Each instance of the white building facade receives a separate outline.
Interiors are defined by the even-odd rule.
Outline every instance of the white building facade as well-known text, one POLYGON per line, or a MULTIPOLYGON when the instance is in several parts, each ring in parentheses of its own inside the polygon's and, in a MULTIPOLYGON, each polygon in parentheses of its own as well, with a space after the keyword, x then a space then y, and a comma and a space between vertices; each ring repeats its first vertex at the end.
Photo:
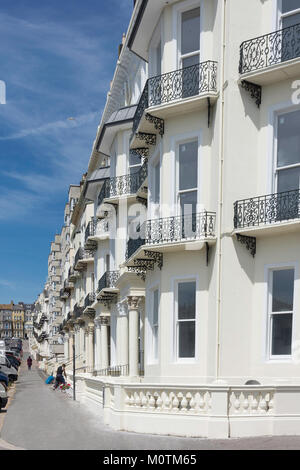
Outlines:
POLYGON ((221 438, 260 435, 300 434, 300 393, 299 260, 300 105, 298 89, 300 76, 300 0, 185 0, 179 1, 137 0, 116 68, 86 174, 81 182, 78 200, 71 217, 70 253, 66 272, 74 284, 64 316, 65 361, 71 361, 75 344, 77 397, 103 416, 106 423, 117 429, 139 432, 221 438))

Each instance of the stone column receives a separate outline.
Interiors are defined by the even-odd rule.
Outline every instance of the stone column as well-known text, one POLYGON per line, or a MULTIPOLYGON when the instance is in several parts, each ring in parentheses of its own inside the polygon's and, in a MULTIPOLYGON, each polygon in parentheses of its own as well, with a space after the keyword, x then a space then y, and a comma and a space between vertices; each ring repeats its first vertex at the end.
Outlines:
POLYGON ((95 368, 96 370, 100 370, 101 368, 101 328, 100 318, 96 318, 94 322, 95 328, 95 354, 94 358, 95 368))
POLYGON ((101 369, 105 369, 109 366, 108 347, 108 333, 109 317, 105 316, 101 316, 103 317, 100 317, 101 329, 101 369))
POLYGON ((64 340, 64 360, 66 363, 69 359, 69 334, 67 333, 65 333, 64 340))
POLYGON ((80 325, 79 336, 79 353, 80 357, 78 357, 78 361, 80 365, 80 368, 83 364, 84 359, 85 361, 84 344, 84 333, 85 335, 84 328, 85 324, 82 322, 78 325, 80 325))
POLYGON ((93 323, 89 323, 87 331, 88 335, 87 337, 88 341, 87 345, 88 353, 88 368, 89 372, 92 372, 94 368, 94 347, 93 349, 94 343, 94 325, 93 323))
POLYGON ((86 325, 84 329, 85 345, 85 351, 84 355, 85 365, 87 369, 84 371, 87 372, 88 370, 90 362, 89 353, 89 335, 88 326, 86 325))
MULTIPOLYGON (((128 366, 129 362, 128 339, 128 307, 126 303, 118 303, 117 306, 118 315, 117 320, 117 337, 116 341, 117 347, 117 357, 118 365, 124 366, 128 366)), ((122 375, 127 375, 128 371, 127 372, 125 368, 121 371, 122 375)))
POLYGON ((129 296, 127 299, 129 314, 129 375, 132 377, 137 377, 139 374, 138 364, 139 360, 139 346, 138 342, 139 328, 139 304, 141 297, 133 296, 129 296))

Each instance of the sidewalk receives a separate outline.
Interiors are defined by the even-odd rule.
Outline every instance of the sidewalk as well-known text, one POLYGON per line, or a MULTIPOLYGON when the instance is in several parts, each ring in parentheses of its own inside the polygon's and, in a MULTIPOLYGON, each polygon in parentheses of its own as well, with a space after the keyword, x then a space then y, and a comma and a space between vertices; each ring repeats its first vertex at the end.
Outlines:
MULTIPOLYGON (((63 394, 60 390, 53 391, 51 386, 45 385, 44 379, 34 363, 32 370, 28 371, 26 367, 27 354, 24 354, 23 364, 16 387, 16 392, 13 400, 6 413, 0 439, 10 444, 27 450, 101 450, 134 450, 138 449, 173 450, 262 449, 300 449, 300 437, 289 437, 240 439, 220 441, 203 439, 180 438, 165 436, 146 435, 123 432, 117 432, 104 425, 101 419, 87 410, 85 406, 73 401, 67 394, 63 394)), ((2 445, 0 440, 0 450, 2 445)))

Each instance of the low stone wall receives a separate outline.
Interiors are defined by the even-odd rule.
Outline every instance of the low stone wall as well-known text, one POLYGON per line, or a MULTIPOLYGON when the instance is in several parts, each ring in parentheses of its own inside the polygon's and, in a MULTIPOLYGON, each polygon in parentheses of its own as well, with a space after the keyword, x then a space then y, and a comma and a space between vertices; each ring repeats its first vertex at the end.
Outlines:
POLYGON ((195 437, 218 438, 276 435, 300 435, 300 386, 226 386, 216 385, 212 386, 147 384, 122 383, 116 379, 110 379, 102 377, 92 377, 89 373, 76 376, 77 399, 102 415, 106 424, 117 430, 122 430, 135 432, 195 437))

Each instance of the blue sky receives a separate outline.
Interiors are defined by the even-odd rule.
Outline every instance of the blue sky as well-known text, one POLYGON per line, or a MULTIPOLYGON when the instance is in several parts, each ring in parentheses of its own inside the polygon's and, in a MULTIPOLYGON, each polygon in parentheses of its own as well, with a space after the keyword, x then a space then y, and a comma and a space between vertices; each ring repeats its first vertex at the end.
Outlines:
POLYGON ((0 19, 0 79, 6 83, 6 104, 0 106, 0 303, 24 301, 32 303, 42 289, 47 275, 47 260, 50 242, 63 225, 63 213, 69 184, 78 184, 86 169, 117 59, 118 46, 129 22, 133 6, 133 0, 50 0, 38 2, 34 0, 1 0, 0 19))

